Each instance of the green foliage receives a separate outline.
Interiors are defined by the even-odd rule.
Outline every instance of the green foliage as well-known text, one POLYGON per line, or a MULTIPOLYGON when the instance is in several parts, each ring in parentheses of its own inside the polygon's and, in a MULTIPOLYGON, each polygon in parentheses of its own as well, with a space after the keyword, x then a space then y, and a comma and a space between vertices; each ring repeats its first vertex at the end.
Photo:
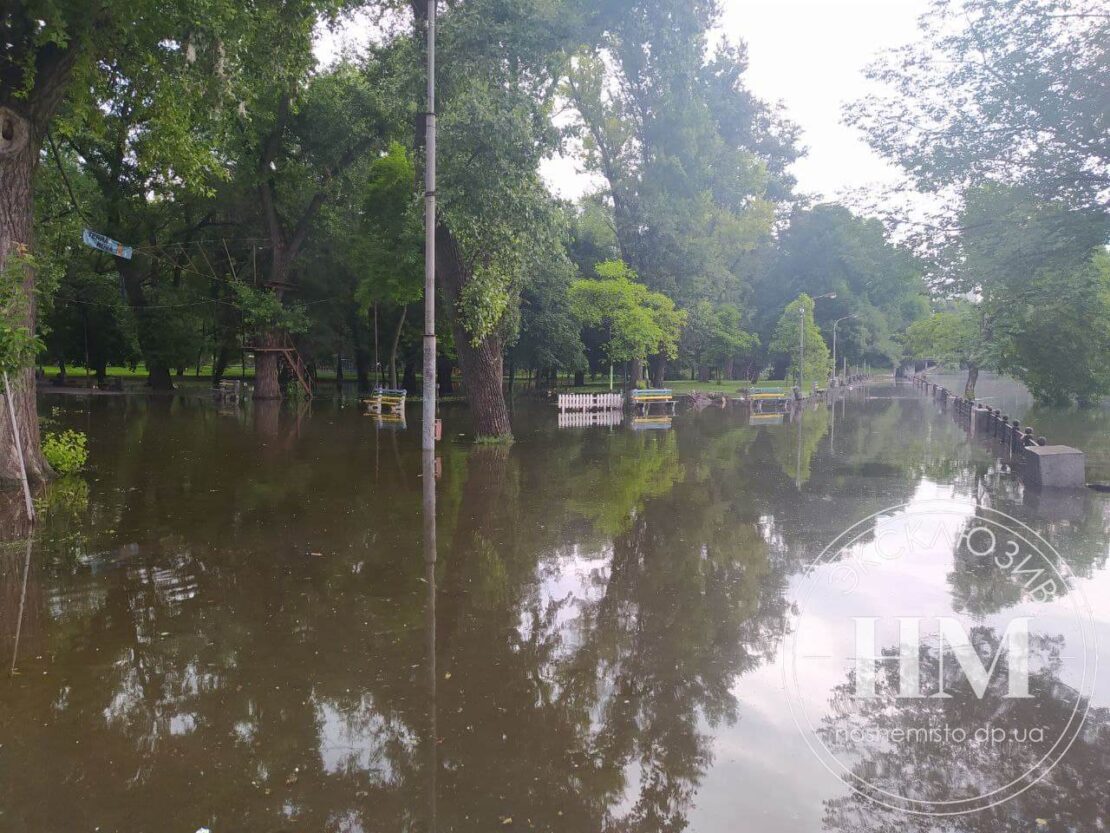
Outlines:
POLYGON ((965 348, 964 362, 1009 373, 1026 383, 1039 400, 1059 403, 1074 398, 1087 403, 1109 393, 1105 368, 1110 349, 1103 323, 1107 315, 1103 245, 1110 230, 1110 216, 1103 212, 1074 209, 1058 201, 1046 202, 1027 189, 991 184, 970 190, 961 220, 962 231, 950 251, 947 291, 977 297, 973 307, 979 329, 965 320, 956 331, 957 342, 965 348))
POLYGON ((63 475, 72 474, 82 469, 88 461, 87 438, 84 433, 72 430, 65 430, 59 433, 53 432, 45 433, 42 440, 42 451, 47 461, 56 472, 63 475))
POLYGON ((419 300, 423 293, 424 237, 422 203, 414 195, 415 170, 410 153, 401 144, 394 142, 386 153, 373 160, 369 167, 362 212, 365 233, 347 247, 350 251, 350 268, 360 275, 355 297, 365 309, 375 302, 386 302, 400 306, 419 300))
POLYGON ((824 383, 830 371, 830 353, 821 333, 814 320, 814 300, 803 293, 794 301, 787 305, 775 329, 770 345, 771 352, 790 355, 789 378, 796 378, 802 383, 815 382, 824 383), (801 334, 804 329, 804 361, 801 361, 801 334), (799 365, 802 371, 799 377, 799 365))
POLYGON ((247 328, 253 332, 262 332, 278 329, 294 334, 306 332, 309 327, 309 318, 303 305, 285 305, 277 295, 264 289, 255 288, 241 281, 233 281, 231 285, 242 313, 243 321, 247 328))
POLYGON ((906 329, 903 342, 906 358, 922 360, 933 359, 939 364, 952 367, 958 367, 964 364, 973 364, 985 368, 991 367, 992 363, 986 352, 987 347, 981 338, 979 312, 975 305, 965 302, 954 305, 952 309, 941 311, 915 322, 906 329))
POLYGON ((1024 382, 1038 402, 1060 404, 1075 400, 1082 405, 1089 405, 1110 394, 1110 256, 1100 249, 1084 264, 1071 271, 1060 273, 1046 272, 1034 278, 1030 290, 1033 299, 1022 315, 1019 334, 1014 339, 1003 366, 1024 382))
POLYGON ((724 43, 714 51, 709 46, 711 30, 720 23, 717 4, 679 0, 632 1, 630 10, 618 16, 598 47, 584 50, 575 58, 562 92, 578 116, 574 128, 583 145, 587 168, 604 177, 613 206, 612 221, 621 254, 651 290, 666 292, 684 308, 704 297, 740 301, 748 254, 769 237, 773 220, 773 201, 788 196, 791 182, 784 169, 795 157, 794 128, 746 89, 744 49, 724 43))
POLYGON ((636 281, 636 274, 622 261, 605 261, 596 267, 599 280, 580 279, 570 286, 570 302, 573 313, 584 326, 600 328, 606 332, 604 351, 609 361, 613 363, 646 359, 650 354, 661 353, 670 356, 676 355, 678 340, 687 317, 667 296, 651 291, 636 281))
POLYGON ((715 305, 703 299, 688 310, 688 321, 681 338, 681 355, 696 368, 724 368, 758 349, 758 338, 742 329, 742 315, 738 307, 732 304, 715 305))
POLYGON ((520 337, 510 353, 515 366, 541 369, 584 370, 587 365, 581 333, 581 325, 573 313, 570 303, 570 288, 576 278, 576 270, 562 251, 552 251, 547 259, 534 264, 522 293, 520 337))
POLYGON ((837 326, 837 355, 853 364, 893 364, 902 352, 895 336, 916 319, 929 313, 922 267, 908 250, 892 244, 880 221, 858 217, 842 206, 824 204, 795 212, 757 282, 755 296, 759 330, 767 339, 776 323, 779 310, 802 292, 815 296, 833 292, 838 297, 823 300, 815 312, 826 341, 831 342, 834 321, 852 315, 837 326))
POLYGON ((29 300, 23 290, 24 281, 27 270, 34 268, 34 260, 24 248, 9 253, 0 270, 0 371, 10 373, 32 364, 36 353, 41 347, 41 343, 35 336, 33 330, 26 325, 29 300))
POLYGON ((1100 0, 935 0, 920 23, 921 41, 895 50, 868 69, 868 76, 890 91, 854 104, 847 112, 848 121, 862 129, 878 152, 896 161, 926 191, 992 181, 1026 185, 1040 197, 1060 200, 1074 207, 1103 207, 1110 176, 1105 142, 1106 116, 1105 79, 1110 72, 1110 18, 1100 0))

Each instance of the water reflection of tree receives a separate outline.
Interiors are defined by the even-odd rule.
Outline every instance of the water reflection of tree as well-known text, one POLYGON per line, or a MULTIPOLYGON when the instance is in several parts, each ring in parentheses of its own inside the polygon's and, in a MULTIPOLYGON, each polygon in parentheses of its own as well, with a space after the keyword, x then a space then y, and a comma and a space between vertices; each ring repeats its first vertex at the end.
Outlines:
MULTIPOLYGON (((974 797, 1017 778, 1036 765, 1053 744, 1079 700, 1079 713, 1087 706, 1077 692, 1060 680, 1062 639, 1031 638, 1030 699, 1005 699, 1008 671, 1005 653, 983 699, 975 696, 950 651, 944 652, 945 690, 954 696, 950 700, 897 698, 897 662, 882 662, 874 699, 853 699, 853 674, 836 689, 830 701, 831 714, 818 729, 826 745, 844 761, 855 760, 850 771, 868 784, 856 783, 861 792, 826 801, 825 830, 847 833, 892 833, 898 831, 985 833, 1013 830, 1044 830, 1053 833, 1104 829, 1110 818, 1110 788, 1104 775, 1110 768, 1110 711, 1093 708, 1082 731, 1059 763, 1031 788, 994 807, 955 817, 915 816, 881 806, 865 797, 870 794, 882 801, 892 801, 872 788, 925 801, 950 801, 974 797), (996 743, 912 741, 863 745, 845 742, 844 729, 877 730, 889 738, 891 730, 901 730, 903 737, 923 737, 922 733, 945 726, 965 728, 970 735, 977 727, 989 726, 1007 733, 1008 741, 996 743), (1046 727, 1044 743, 1025 740, 1031 727, 1046 727)), ((939 659, 936 647, 923 647, 921 667, 923 693, 935 693, 939 659)), ((972 631, 972 640, 981 658, 989 658, 998 647, 999 638, 993 630, 981 628, 972 631)))
MULTIPOLYGON (((986 616, 1017 604, 1043 581, 1052 581, 1056 596, 1066 596, 1075 578, 1063 580, 1060 575, 1088 577, 1105 568, 1110 525, 1101 502, 1086 493, 1074 497, 1082 503, 1077 519, 1037 523, 1038 530, 1051 547, 1038 546, 1035 539, 1024 541, 1002 534, 997 535, 997 551, 984 556, 972 552, 968 533, 980 527, 995 530, 998 516, 987 513, 977 506, 975 513, 965 520, 954 544, 953 568, 948 577, 954 609, 976 616, 986 616), (997 566, 995 555, 1005 561, 1008 541, 1015 541, 1020 548, 1015 564, 1021 564, 1029 557, 1028 570, 1044 570, 1044 574, 1032 582, 1030 573, 1023 574, 997 566), (1062 552, 1067 554, 1066 560, 1060 557, 1062 552)), ((1022 506, 1004 505, 1010 513, 1025 514, 1022 506)), ((980 549, 986 547, 986 539, 980 534, 975 546, 980 549)), ((995 503, 993 494, 988 493, 988 502, 995 503)))
POLYGON ((639 487, 644 470, 675 472, 675 440, 642 441, 648 460, 641 466, 615 466, 604 473, 612 490, 596 492, 596 502, 612 501, 592 514, 603 529, 614 518, 628 518, 613 540, 609 568, 587 599, 548 599, 534 590, 536 539, 518 487, 522 457, 493 449, 472 453, 469 478, 444 573, 440 621, 440 665, 452 675, 440 685, 439 727, 444 737, 441 818, 482 829, 510 817, 557 822, 571 829, 682 830, 691 799, 709 763, 709 738, 700 726, 736 719, 736 705, 729 688, 735 677, 764 661, 772 653, 781 619, 781 576, 773 576, 756 525, 731 522, 726 509, 728 485, 713 477, 667 477, 671 487, 646 496, 639 487), (632 804, 627 814, 613 815, 622 800, 632 804), (613 482, 620 472, 632 483, 613 482))
POLYGON ((775 461, 785 475, 791 480, 799 484, 806 484, 811 478, 811 465, 819 444, 829 431, 829 420, 827 410, 823 407, 816 408, 804 408, 794 416, 794 423, 775 427, 770 432, 775 461))
POLYGON ((778 638, 788 557, 840 531, 845 519, 909 496, 921 474, 908 451, 879 473, 894 440, 867 451, 865 421, 848 420, 836 430, 855 456, 847 469, 814 464, 802 493, 775 462, 768 436, 714 409, 680 431, 650 435, 602 431, 551 433, 506 450, 443 444, 437 584, 437 691, 428 695, 417 455, 409 438, 384 436, 321 409, 281 455, 255 455, 250 422, 199 412, 181 420, 128 400, 129 418, 94 422, 101 459, 84 535, 47 536, 38 592, 52 600, 42 659, 0 694, 0 744, 22 767, 11 771, 11 802, 34 829, 60 829, 84 818, 108 828, 159 829, 170 816, 221 829, 399 830, 428 828, 427 792, 434 774, 442 829, 498 830, 506 818, 543 829, 646 831, 680 829, 711 759, 708 731, 739 716, 730 691, 736 678, 768 659, 778 638), (538 578, 577 554, 605 563, 591 572, 581 598, 545 593, 538 578), (419 749, 431 708, 436 716, 435 769, 419 749), (774 520, 787 539, 781 550, 769 549, 760 528, 774 520), (61 785, 42 777, 61 761, 74 776, 61 785))

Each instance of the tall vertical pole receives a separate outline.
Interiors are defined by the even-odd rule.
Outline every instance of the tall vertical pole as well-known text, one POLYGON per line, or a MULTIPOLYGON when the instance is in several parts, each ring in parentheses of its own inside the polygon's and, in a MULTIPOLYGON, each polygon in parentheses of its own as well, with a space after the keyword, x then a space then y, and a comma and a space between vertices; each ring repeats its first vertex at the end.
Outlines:
POLYGON ((800 316, 800 348, 798 372, 798 385, 800 394, 804 385, 804 348, 805 350, 804 340, 805 310, 804 303, 801 303, 799 308, 800 316))
POLYGON ((837 374, 837 329, 840 319, 837 319, 833 325, 833 335, 832 358, 833 377, 835 378, 837 374))
POLYGON ((436 0, 427 0, 427 93, 425 183, 425 305, 423 355, 422 479, 423 549, 425 572, 428 589, 426 614, 427 666, 429 691, 428 766, 429 830, 434 833, 438 826, 436 808, 437 795, 436 656, 436 612, 437 511, 435 446, 436 442, 436 353, 435 314, 436 222, 436 165, 437 161, 435 95, 436 0))
POLYGON ((14 401, 7 371, 3 371, 4 390, 10 422, 15 443, 21 478, 21 482, 25 501, 25 508, 28 519, 32 524, 36 520, 31 491, 27 474, 21 435, 14 408, 14 401))
POLYGON ((436 194, 437 170, 435 75, 436 20, 436 0, 428 0, 427 17, 427 94, 425 180, 425 261, 423 365, 423 404, 422 449, 426 452, 435 452, 436 394, 435 280, 436 260, 436 194))

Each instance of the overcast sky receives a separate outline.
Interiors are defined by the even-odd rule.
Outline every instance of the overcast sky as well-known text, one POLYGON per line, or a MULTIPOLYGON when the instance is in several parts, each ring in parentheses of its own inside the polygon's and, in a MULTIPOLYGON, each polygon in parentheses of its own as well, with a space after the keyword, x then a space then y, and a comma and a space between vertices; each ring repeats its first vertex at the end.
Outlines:
MULTIPOLYGON (((834 199, 849 191, 894 183, 899 174, 871 151, 858 133, 841 124, 841 105, 867 94, 869 88, 861 69, 881 51, 914 40, 917 18, 926 8, 929 0, 722 0, 724 33, 732 40, 743 39, 749 46, 748 86, 759 96, 784 103, 788 116, 801 126, 808 155, 793 167, 801 190, 822 199, 834 199)), ((574 159, 556 159, 544 164, 543 173, 554 191, 571 199, 590 189, 591 183, 574 159)), ((349 27, 345 38, 323 37, 317 49, 322 58, 334 57, 338 39, 356 43, 368 35, 365 22, 349 27)))

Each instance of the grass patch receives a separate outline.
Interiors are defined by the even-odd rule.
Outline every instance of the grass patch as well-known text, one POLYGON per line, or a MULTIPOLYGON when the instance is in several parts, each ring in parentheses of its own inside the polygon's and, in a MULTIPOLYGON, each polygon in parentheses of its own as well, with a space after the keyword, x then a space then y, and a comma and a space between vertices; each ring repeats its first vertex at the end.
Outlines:
POLYGON ((515 441, 513 435, 509 434, 507 435, 479 435, 475 437, 473 444, 483 446, 511 446, 515 441))

